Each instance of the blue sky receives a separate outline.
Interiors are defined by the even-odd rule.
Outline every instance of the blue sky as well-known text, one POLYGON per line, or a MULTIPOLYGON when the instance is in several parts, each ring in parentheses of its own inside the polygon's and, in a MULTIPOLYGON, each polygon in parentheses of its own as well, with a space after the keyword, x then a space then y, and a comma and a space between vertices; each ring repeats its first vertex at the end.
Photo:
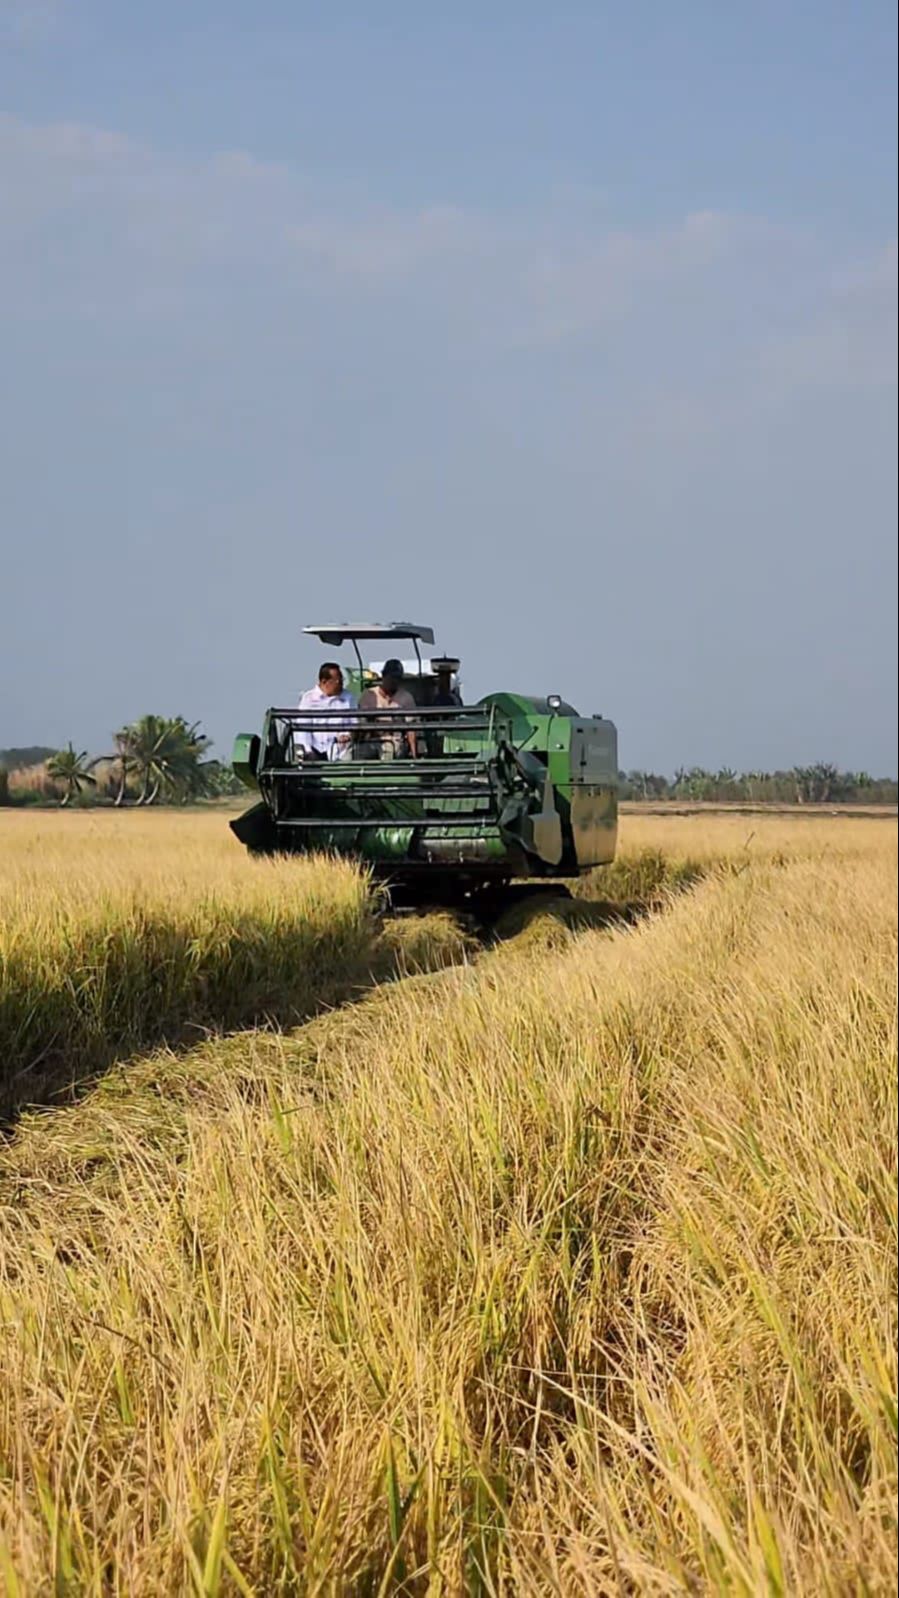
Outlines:
POLYGON ((359 614, 433 621, 441 647, 463 656, 466 687, 558 691, 617 720, 623 764, 777 766, 821 758, 896 771, 896 47, 892 4, 654 4, 308 5, 267 0, 115 5, 94 0, 0 0, 0 743, 74 741, 100 751, 114 727, 148 709, 202 718, 220 748, 307 684, 319 653, 299 637, 305 619, 359 614))

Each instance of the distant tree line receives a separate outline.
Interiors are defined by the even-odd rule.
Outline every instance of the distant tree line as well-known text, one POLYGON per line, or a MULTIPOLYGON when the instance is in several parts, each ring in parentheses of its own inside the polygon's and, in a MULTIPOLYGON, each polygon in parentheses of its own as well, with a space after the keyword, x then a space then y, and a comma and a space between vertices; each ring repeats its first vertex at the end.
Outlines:
POLYGON ((620 773, 620 796, 625 799, 796 804, 815 803, 896 804, 899 788, 896 778, 873 777, 867 772, 842 771, 831 763, 820 762, 810 766, 797 766, 787 770, 738 772, 730 767, 712 771, 699 767, 679 768, 671 778, 654 772, 636 769, 620 773))
POLYGON ((0 748, 0 769, 4 769, 9 772, 38 765, 49 759, 56 751, 53 746, 36 745, 32 746, 11 747, 6 749, 0 748))
MULTIPOLYGON (((115 733, 111 752, 93 757, 69 744, 63 751, 45 746, 0 750, 0 803, 38 803, 53 799, 65 806, 78 802, 144 807, 238 794, 243 791, 230 766, 208 756, 211 742, 202 732, 199 723, 188 723, 184 717, 144 716, 115 733)), ((733 769, 679 768, 672 777, 639 769, 620 772, 620 798, 647 801, 700 801, 716 803, 839 803, 896 805, 899 800, 899 785, 895 778, 876 778, 865 772, 842 771, 829 762, 783 770, 738 772, 733 769)))
POLYGON ((114 733, 112 751, 92 758, 86 750, 78 751, 71 742, 64 749, 55 751, 37 745, 31 750, 0 751, 0 803, 41 803, 54 797, 62 806, 83 802, 140 807, 178 803, 241 792, 241 785, 229 766, 209 757, 211 742, 201 731, 199 723, 188 723, 184 716, 166 717, 147 714, 114 733), (9 759, 34 753, 41 757, 35 763, 9 759))

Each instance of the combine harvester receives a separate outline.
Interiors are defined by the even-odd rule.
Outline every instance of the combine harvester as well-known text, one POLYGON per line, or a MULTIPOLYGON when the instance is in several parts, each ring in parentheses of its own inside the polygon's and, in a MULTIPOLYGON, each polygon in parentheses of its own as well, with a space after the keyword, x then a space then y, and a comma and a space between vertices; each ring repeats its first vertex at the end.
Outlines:
POLYGON ((394 906, 437 905, 467 907, 488 921, 515 899, 537 892, 567 894, 562 882, 614 860, 617 837, 617 733, 614 724, 599 715, 583 716, 556 694, 539 697, 506 692, 489 693, 472 706, 435 707, 435 662, 422 660, 421 645, 434 645, 432 628, 399 622, 386 624, 333 624, 303 629, 332 650, 351 643, 356 664, 344 673, 347 687, 358 696, 379 679, 382 662, 364 662, 359 646, 364 641, 390 652, 390 646, 411 641, 416 659, 404 661, 402 685, 414 698, 415 714, 390 710, 268 709, 261 734, 240 734, 234 743, 233 770, 259 796, 259 802, 230 824, 238 839, 254 854, 333 852, 357 857, 386 886, 394 906), (330 727, 341 729, 340 758, 309 758, 300 736, 330 727), (380 758, 388 741, 406 758, 380 758), (408 754, 410 733, 418 749, 408 754))

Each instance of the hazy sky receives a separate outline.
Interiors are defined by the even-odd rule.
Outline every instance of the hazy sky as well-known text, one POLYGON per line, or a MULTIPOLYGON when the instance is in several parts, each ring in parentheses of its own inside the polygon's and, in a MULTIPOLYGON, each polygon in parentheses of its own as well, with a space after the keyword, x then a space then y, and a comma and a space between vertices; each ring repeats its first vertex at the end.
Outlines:
POLYGON ((302 623, 325 616, 407 617, 436 625, 439 647, 463 657, 466 688, 556 691, 617 721, 622 764, 775 766, 819 759, 896 772, 896 32, 893 0, 632 1, 458 0, 450 7, 392 0, 0 0, 0 744, 67 741, 101 751, 113 728, 147 710, 201 718, 225 755, 234 734, 307 687, 321 651, 300 639, 302 623))

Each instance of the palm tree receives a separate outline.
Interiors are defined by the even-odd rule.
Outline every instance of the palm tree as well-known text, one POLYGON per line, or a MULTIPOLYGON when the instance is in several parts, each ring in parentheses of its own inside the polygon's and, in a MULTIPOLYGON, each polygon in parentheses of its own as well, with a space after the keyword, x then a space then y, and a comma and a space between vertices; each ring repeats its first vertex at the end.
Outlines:
POLYGON ((160 754, 161 771, 148 802, 152 803, 161 789, 185 802, 203 792, 205 775, 201 758, 210 745, 210 740, 199 731, 199 723, 187 724, 183 717, 178 716, 168 721, 160 754))
POLYGON ((763 770, 756 770, 749 774, 750 790, 750 796, 754 798, 766 797, 765 798, 777 797, 777 779, 770 772, 763 770), (772 795, 772 785, 775 791, 772 795))
POLYGON ((114 734, 115 752, 111 759, 119 765, 119 784, 114 801, 115 807, 121 807, 125 801, 129 773, 136 769, 136 757, 134 745, 134 728, 126 725, 114 734))
POLYGON ((172 718, 146 715, 116 736, 122 764, 122 793, 128 768, 135 773, 140 783, 138 805, 152 805, 164 790, 173 795, 194 791, 198 782, 200 761, 210 742, 199 730, 199 723, 188 724, 182 716, 172 718))
POLYGON ((182 805, 203 797, 222 797, 240 792, 240 785, 231 768, 214 759, 198 760, 177 787, 182 805))
POLYGON ((128 766, 139 782, 138 806, 153 803, 161 783, 167 760, 166 743, 169 725, 168 719, 151 714, 143 716, 123 730, 118 739, 122 762, 122 789, 126 779, 128 766))
POLYGON ((96 779, 87 767, 88 756, 86 751, 76 753, 71 741, 66 748, 51 756, 47 763, 47 772, 53 779, 62 783, 65 789, 61 802, 62 807, 68 805, 72 798, 78 796, 84 786, 96 786, 96 779))
POLYGON ((708 798, 714 783, 714 779, 711 773, 700 767, 692 767, 688 770, 679 772, 679 786, 687 798, 694 801, 700 801, 708 798))
POLYGON ((162 793, 180 797, 183 802, 206 791, 218 763, 202 760, 212 741, 199 731, 199 723, 188 724, 182 715, 171 718, 154 715, 145 715, 114 734, 114 753, 97 758, 118 766, 119 778, 114 805, 119 808, 126 799, 129 778, 134 778, 138 788, 137 805, 152 805, 162 793))
POLYGON ((141 784, 137 805, 145 805, 153 802, 162 779, 166 757, 165 743, 168 723, 166 719, 155 715, 144 715, 132 727, 132 751, 135 769, 141 784))
POLYGON ((795 767, 793 774, 796 785, 797 802, 830 802, 838 798, 841 784, 840 773, 831 762, 819 762, 811 767, 795 767))

